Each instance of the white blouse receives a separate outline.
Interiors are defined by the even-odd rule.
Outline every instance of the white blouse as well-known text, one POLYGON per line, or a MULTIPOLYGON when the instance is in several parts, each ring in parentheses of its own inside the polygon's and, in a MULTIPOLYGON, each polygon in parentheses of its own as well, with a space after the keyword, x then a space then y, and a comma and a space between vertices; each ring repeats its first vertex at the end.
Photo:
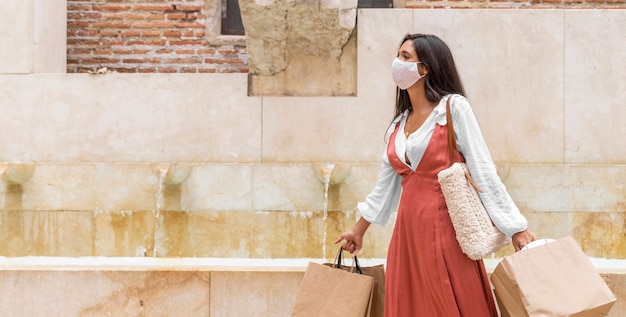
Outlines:
MULTIPOLYGON (((519 211, 497 174, 493 161, 475 116, 467 99, 460 95, 452 95, 442 98, 422 126, 406 138, 402 132, 408 115, 408 110, 396 118, 390 126, 387 132, 387 139, 393 132, 396 125, 400 124, 395 140, 396 155, 413 170, 416 169, 424 154, 437 124, 446 126, 446 102, 448 98, 452 98, 450 104, 451 112, 458 149, 462 153, 474 181, 483 191, 479 193, 480 197, 496 227, 509 237, 527 228, 527 220, 519 211), (405 152, 411 164, 407 164, 405 160, 405 152)), ((384 225, 388 222, 391 214, 397 210, 402 189, 401 184, 401 178, 391 166, 385 149, 380 170, 377 181, 372 191, 363 202, 358 203, 357 208, 364 219, 369 222, 384 225)))

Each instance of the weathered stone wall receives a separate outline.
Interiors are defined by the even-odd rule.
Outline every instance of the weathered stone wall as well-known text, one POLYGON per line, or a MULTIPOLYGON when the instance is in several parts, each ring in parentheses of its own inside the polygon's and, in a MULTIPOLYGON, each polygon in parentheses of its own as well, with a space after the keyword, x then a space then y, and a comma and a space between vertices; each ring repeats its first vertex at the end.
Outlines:
MULTIPOLYGON (((220 36, 221 0, 67 0, 68 23, 67 72, 88 72, 103 67, 119 72, 199 73, 216 72, 248 72, 249 64, 245 37, 220 36)), ((316 1, 300 2, 295 6, 296 1, 260 1, 242 0, 241 5, 254 14, 247 24, 248 32, 254 32, 260 21, 273 24, 264 30, 267 42, 261 44, 258 36, 248 37, 248 45, 264 48, 271 45, 274 53, 266 50, 259 52, 254 48, 251 53, 251 92, 263 94, 296 94, 347 95, 354 94, 354 65, 350 62, 355 54, 354 41, 345 33, 351 29, 338 20, 353 22, 350 11, 356 1, 316 1), (287 26, 292 27, 280 36, 299 33, 300 38, 288 40, 277 37, 276 28, 287 26), (297 53, 297 42, 316 43, 311 47, 301 47, 307 51, 304 55, 297 53), (302 73, 307 73, 310 80, 307 90, 302 87, 302 73), (328 56, 313 51, 327 49, 328 56), (339 15, 332 12, 334 7, 339 7, 339 15), (324 79, 331 80, 323 85, 319 85, 324 79), (288 51, 290 55, 278 56, 288 51), (290 15, 280 15, 281 11, 290 15)), ((394 7, 434 9, 467 8, 612 9, 626 9, 626 0, 553 0, 497 1, 470 0, 458 1, 431 1, 395 0, 394 7)), ((28 10, 28 2, 20 2, 23 10, 28 10)))
POLYGON ((247 44, 250 55, 249 87, 251 95, 326 95, 331 96, 356 94, 356 40, 355 33, 357 1, 298 1, 294 0, 280 1, 267 1, 241 0, 240 5, 247 37, 247 44))
MULTIPOLYGON (((625 149, 619 136, 626 133, 624 100, 625 78, 623 73, 626 27, 623 10, 359 10, 358 45, 358 94, 350 97, 300 97, 248 96, 248 74, 110 74, 95 76, 84 74, 0 74, 0 128, 0 161, 9 165, 0 166, 0 251, 9 256, 25 255, 188 256, 249 257, 318 257, 334 253, 332 238, 355 222, 357 205, 374 186, 385 144, 383 134, 393 114, 394 85, 388 70, 403 33, 417 30, 440 35, 450 45, 490 150, 509 191, 539 237, 574 236, 588 256, 626 259, 625 149), (323 213, 324 187, 317 163, 328 163, 350 167, 347 177, 329 187, 327 213, 323 213), (163 162, 169 171, 179 164, 192 168, 185 182, 159 187, 159 168, 163 162), (19 178, 13 174, 22 163, 34 163, 34 172, 19 178)), ((373 226, 368 232, 363 257, 384 257, 392 226, 373 226)))

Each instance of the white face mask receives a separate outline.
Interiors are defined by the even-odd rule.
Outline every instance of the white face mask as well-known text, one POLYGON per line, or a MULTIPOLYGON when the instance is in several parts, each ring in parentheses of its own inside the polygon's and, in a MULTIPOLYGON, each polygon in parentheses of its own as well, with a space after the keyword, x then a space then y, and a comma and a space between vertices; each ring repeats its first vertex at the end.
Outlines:
POLYGON ((410 87, 416 83, 420 79, 425 76, 420 75, 418 69, 418 64, 422 62, 407 62, 403 61, 398 58, 395 58, 392 63, 391 71, 393 79, 396 84, 400 89, 404 90, 410 87))

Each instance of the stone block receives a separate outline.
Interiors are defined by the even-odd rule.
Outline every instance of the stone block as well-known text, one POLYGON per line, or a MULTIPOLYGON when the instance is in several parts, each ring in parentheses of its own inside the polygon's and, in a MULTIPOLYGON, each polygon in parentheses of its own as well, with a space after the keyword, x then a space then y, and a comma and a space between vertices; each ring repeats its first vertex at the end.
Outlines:
POLYGON ((92 212, 56 211, 43 211, 22 210, 18 211, 0 211, 0 256, 18 257, 23 256, 80 256, 91 255, 93 251, 94 235, 94 227, 92 221, 92 212))
POLYGON ((438 35, 449 45, 455 59, 468 96, 495 161, 527 163, 540 162, 563 162, 563 96, 554 92, 564 90, 563 78, 564 22, 562 10, 521 11, 492 9, 486 10, 440 10, 436 15, 430 10, 414 10, 413 31, 438 35), (515 39, 514 44, 507 39, 515 39))
POLYGON ((626 77, 622 70, 626 65, 626 50, 623 35, 626 31, 626 21, 623 10, 568 10, 563 12, 565 28, 564 73, 562 79, 564 86, 564 130, 566 137, 564 147, 565 162, 582 163, 623 163, 626 156, 626 148, 615 143, 626 131, 626 125, 623 120, 626 116, 623 98, 619 92, 626 90, 626 77), (600 41, 602 45, 589 45, 590 41, 600 41))
MULTIPOLYGON (((157 248, 161 245, 157 242, 163 240, 163 236, 156 236, 157 225, 159 224, 154 211, 136 211, 109 211, 105 212, 101 211, 92 213, 93 233, 93 251, 88 254, 77 254, 77 256, 106 256, 110 257, 131 256, 141 257, 152 256, 156 256, 166 252, 157 248), (155 249, 161 252, 157 253, 155 249)), ((81 214, 91 214, 87 210, 81 214)), ((58 230, 63 230, 63 228, 58 228, 58 230)))
POLYGON ((33 38, 34 42, 33 73, 66 73, 67 55, 67 0, 34 0, 34 34, 33 38))
POLYGON ((0 310, 7 316, 55 317, 66 316, 140 316, 144 315, 155 316, 209 316, 210 286, 210 273, 193 271, 178 272, 174 271, 72 270, 68 271, 60 270, 41 271, 37 270, 14 271, 5 269, 0 271, 0 310))
POLYGON ((609 271, 600 271, 600 273, 603 278, 617 299, 616 303, 614 305, 611 309, 609 313, 608 317, 617 317, 626 316, 626 268, 622 268, 621 270, 609 271))
POLYGON ((571 180, 571 172, 568 166, 553 164, 539 164, 527 165, 523 164, 507 165, 498 165, 498 173, 502 181, 505 185, 511 196, 521 211, 526 212, 534 211, 545 212, 565 212, 573 209, 572 204, 571 191, 572 187, 571 180))
POLYGON ((626 213, 622 212, 581 212, 573 214, 571 223, 573 236, 587 255, 600 258, 617 259, 626 259, 626 213))
POLYGON ((393 104, 386 104, 377 97, 367 101, 359 97, 308 98, 294 97, 265 97, 263 107, 263 162, 285 162, 318 162, 331 163, 346 162, 369 163, 373 161, 379 162, 386 147, 384 136, 387 128, 393 117, 393 104))
POLYGON ((211 316, 237 317, 242 316, 258 317, 271 316, 290 316, 293 305, 298 292, 300 283, 303 276, 303 272, 230 272, 211 272, 211 295, 210 300, 211 316))
POLYGON ((246 41, 249 58, 249 95, 344 96, 356 94, 356 41, 355 37, 356 11, 356 1, 338 3, 318 0, 306 2, 298 2, 289 0, 264 2, 252 1, 240 1, 240 5, 243 24, 246 30, 246 41), (302 80, 304 73, 307 80, 302 80))
POLYGON ((623 181, 626 177, 626 165, 622 164, 604 164, 600 165, 590 164, 575 165, 570 168, 572 210, 579 212, 622 212, 626 211, 626 189, 623 181))
POLYGON ((94 75, 81 74, 77 75, 0 75, 0 93, 3 97, 2 110, 11 115, 0 117, 0 124, 5 132, 0 135, 0 143, 9 145, 1 155, 0 161, 18 162, 97 163, 206 162, 259 162, 262 157, 262 115, 261 99, 246 96, 246 74, 179 74, 173 75, 135 74, 118 74, 94 75), (39 107, 42 103, 46 105, 47 116, 41 116, 39 107), (213 90, 206 87, 221 87, 213 90), (25 126, 37 127, 28 130, 25 126))
POLYGON ((24 0, 22 1, 11 1, 3 4, 3 9, 0 13, 0 73, 26 74, 31 73, 66 73, 66 33, 67 25, 66 21, 67 11, 66 0, 24 0))
POLYGON ((0 12, 0 74, 5 73, 16 73, 21 74, 33 72, 34 32, 35 27, 34 22, 35 18, 34 13, 34 0, 26 0, 22 1, 8 1, 3 4, 3 8, 0 12))

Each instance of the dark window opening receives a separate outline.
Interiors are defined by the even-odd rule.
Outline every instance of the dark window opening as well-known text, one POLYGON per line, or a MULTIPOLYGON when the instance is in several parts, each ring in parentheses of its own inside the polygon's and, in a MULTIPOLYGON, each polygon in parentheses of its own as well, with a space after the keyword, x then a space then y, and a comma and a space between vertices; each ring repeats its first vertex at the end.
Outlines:
POLYGON ((393 0, 358 0, 358 8, 392 8, 393 6, 393 0))
POLYGON ((239 8, 238 0, 222 0, 221 30, 221 34, 226 35, 244 35, 245 33, 241 17, 240 6, 239 8))

